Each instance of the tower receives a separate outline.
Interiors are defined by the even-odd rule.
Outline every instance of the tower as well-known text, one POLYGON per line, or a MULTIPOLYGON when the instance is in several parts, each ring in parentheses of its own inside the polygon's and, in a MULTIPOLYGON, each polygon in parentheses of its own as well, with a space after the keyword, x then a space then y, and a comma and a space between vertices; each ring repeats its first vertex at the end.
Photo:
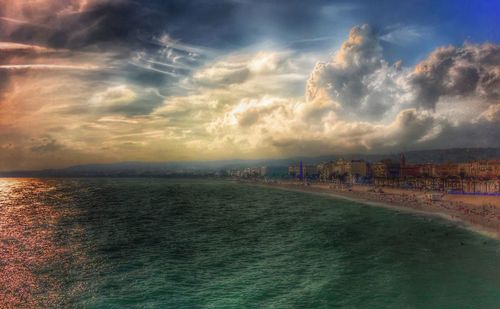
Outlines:
POLYGON ((404 154, 402 152, 400 155, 400 177, 403 178, 405 177, 405 173, 406 159, 404 154))
POLYGON ((400 163, 401 167, 404 167, 406 165, 406 161, 405 156, 402 152, 400 155, 400 163))

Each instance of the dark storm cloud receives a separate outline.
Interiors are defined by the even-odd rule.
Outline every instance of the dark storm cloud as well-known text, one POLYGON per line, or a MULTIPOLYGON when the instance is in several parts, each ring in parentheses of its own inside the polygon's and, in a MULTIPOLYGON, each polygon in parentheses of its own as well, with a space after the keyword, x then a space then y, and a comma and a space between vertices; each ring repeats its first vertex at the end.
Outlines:
MULTIPOLYGON (((15 29, 9 31, 8 36, 12 41, 36 43, 56 48, 80 49, 92 45, 111 43, 133 43, 136 35, 141 32, 149 32, 161 24, 161 14, 146 9, 138 3, 121 1, 98 1, 83 11, 65 12, 69 8, 62 3, 51 1, 51 10, 37 8, 33 8, 28 5, 21 7, 24 19, 28 18, 30 22, 26 22, 11 26, 15 29)), ((13 24, 8 20, 0 20, 4 24, 13 24)))
POLYGON ((32 142, 36 144, 29 149, 33 152, 44 153, 56 152, 64 148, 64 146, 58 142, 53 138, 49 136, 46 136, 32 142))
POLYGON ((416 93, 416 101, 421 107, 428 108, 434 108, 440 97, 445 96, 460 96, 477 95, 483 97, 488 100, 498 100, 500 97, 500 46, 491 44, 475 45, 467 44, 461 47, 452 47, 440 48, 430 54, 426 60, 418 64, 414 74, 410 78, 411 84, 415 87, 416 93))

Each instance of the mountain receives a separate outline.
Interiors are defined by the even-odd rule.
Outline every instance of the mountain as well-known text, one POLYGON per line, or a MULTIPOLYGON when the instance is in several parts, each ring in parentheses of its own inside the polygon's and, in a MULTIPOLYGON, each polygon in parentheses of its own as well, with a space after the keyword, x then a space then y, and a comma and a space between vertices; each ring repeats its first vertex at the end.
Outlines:
MULTIPOLYGON (((20 171, 0 172, 0 177, 177 177, 181 176, 200 177, 211 175, 223 169, 228 169, 263 166, 272 167, 285 167, 291 164, 296 164, 301 160, 306 164, 316 164, 337 159, 341 157, 345 159, 362 159, 370 162, 374 162, 388 158, 396 160, 401 156, 398 152, 391 154, 357 154, 331 155, 315 157, 297 157, 282 159, 256 160, 234 160, 200 161, 154 162, 123 162, 108 164, 92 164, 80 165, 59 169, 50 169, 34 171, 20 171)), ((446 162, 458 163, 473 160, 500 159, 500 148, 457 148, 455 149, 425 150, 404 152, 407 163, 433 163, 438 164, 446 162)))

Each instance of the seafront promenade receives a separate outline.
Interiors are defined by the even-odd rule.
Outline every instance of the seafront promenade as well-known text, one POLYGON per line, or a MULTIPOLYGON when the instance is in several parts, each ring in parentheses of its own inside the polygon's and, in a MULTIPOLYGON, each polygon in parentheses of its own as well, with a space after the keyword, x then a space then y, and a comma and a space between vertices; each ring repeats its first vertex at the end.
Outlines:
POLYGON ((442 194, 439 199, 431 199, 428 192, 389 188, 376 189, 372 186, 354 185, 348 188, 339 188, 328 184, 320 183, 312 183, 292 181, 277 181, 273 182, 244 182, 247 183, 281 189, 326 195, 334 197, 347 199, 369 205, 389 208, 442 217, 494 238, 500 239, 500 196, 475 196, 442 194))

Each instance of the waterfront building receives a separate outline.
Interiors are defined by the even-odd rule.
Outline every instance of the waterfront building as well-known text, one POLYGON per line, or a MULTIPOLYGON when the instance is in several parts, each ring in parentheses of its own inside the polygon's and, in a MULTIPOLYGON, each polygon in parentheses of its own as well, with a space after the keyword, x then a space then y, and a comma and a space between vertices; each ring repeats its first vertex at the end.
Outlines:
POLYGON ((471 161, 467 162, 458 164, 459 175, 462 177, 475 178, 492 179, 500 177, 500 160, 496 159, 497 160, 493 160, 471 161))
POLYGON ((265 166, 263 167, 258 168, 260 169, 259 173, 260 171, 260 176, 262 177, 267 175, 268 168, 265 166))
POLYGON ((430 163, 420 164, 420 175, 424 177, 436 177, 436 168, 434 164, 430 163))
POLYGON ((492 172, 495 178, 500 178, 500 159, 495 159, 497 160, 490 160, 488 161, 491 166, 492 170, 492 172))
POLYGON ((337 176, 341 176, 339 175, 346 176, 350 176, 351 174, 351 161, 346 160, 342 158, 339 158, 339 159, 335 161, 334 172, 337 176))
POLYGON ((298 177, 299 177, 300 171, 300 165, 296 164, 292 165, 289 165, 288 168, 288 175, 293 178, 298 177))
POLYGON ((372 169, 373 174, 374 178, 387 178, 388 176, 388 170, 387 166, 384 162, 380 161, 373 164, 372 169))
POLYGON ((288 166, 288 175, 293 178, 305 179, 306 178, 313 178, 318 177, 318 167, 315 165, 302 164, 302 162, 298 163, 300 164, 296 164, 288 166))
POLYGON ((351 160, 350 165, 350 169, 351 181, 352 183, 356 183, 359 181, 365 181, 369 174, 369 168, 367 163, 363 160, 351 160))
POLYGON ((306 178, 314 178, 318 176, 318 170, 316 165, 303 165, 303 177, 306 178))
POLYGON ((331 162, 321 163, 317 166, 318 174, 319 172, 319 177, 321 181, 327 181, 331 180, 334 176, 335 172, 335 162, 333 161, 329 161, 331 162))
POLYGON ((445 178, 448 177, 455 177, 459 176, 459 166, 458 164, 450 163, 446 163, 444 164, 436 165, 434 169, 434 172, 437 177, 445 178))
POLYGON ((357 177, 367 177, 368 175, 368 164, 363 160, 351 160, 350 165, 351 167, 350 174, 357 177))
POLYGON ((395 162, 389 159, 385 159, 378 162, 373 165, 373 176, 376 178, 397 178, 401 176, 401 164, 397 162, 395 162))
POLYGON ((411 178, 420 177, 421 175, 421 168, 422 168, 420 164, 414 164, 410 165, 406 164, 405 166, 401 168, 401 171, 402 177, 406 178, 404 179, 411 178))

